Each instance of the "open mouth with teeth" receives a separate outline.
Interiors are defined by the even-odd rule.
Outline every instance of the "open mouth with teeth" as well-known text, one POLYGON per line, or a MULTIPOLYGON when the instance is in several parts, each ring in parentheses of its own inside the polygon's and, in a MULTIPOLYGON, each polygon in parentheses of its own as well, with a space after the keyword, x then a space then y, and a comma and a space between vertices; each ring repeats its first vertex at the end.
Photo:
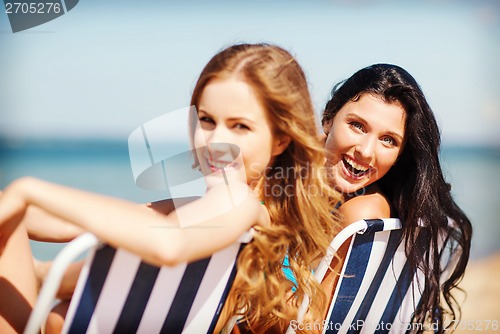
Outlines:
POLYGON ((226 162, 226 161, 207 160, 209 168, 210 168, 213 173, 216 172, 229 169, 230 168, 235 168, 237 164, 236 163, 235 161, 226 162))
POLYGON ((372 169, 372 168, 358 164, 358 163, 346 156, 344 156, 342 160, 344 165, 346 169, 353 177, 357 179, 361 178, 369 173, 372 169))

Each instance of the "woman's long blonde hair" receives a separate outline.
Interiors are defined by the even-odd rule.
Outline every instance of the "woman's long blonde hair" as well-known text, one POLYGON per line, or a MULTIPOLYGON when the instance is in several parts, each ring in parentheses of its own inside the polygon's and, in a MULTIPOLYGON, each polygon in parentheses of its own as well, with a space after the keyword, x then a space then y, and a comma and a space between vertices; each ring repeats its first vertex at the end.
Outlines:
POLYGON ((341 197, 328 185, 324 168, 324 148, 318 137, 318 130, 305 75, 294 57, 280 47, 264 44, 242 44, 229 47, 214 56, 204 68, 196 84, 190 104, 197 107, 204 88, 213 80, 221 80, 236 76, 250 86, 265 108, 275 136, 285 135, 291 138, 289 146, 282 154, 276 157, 265 173, 258 187, 271 218, 271 228, 256 228, 257 232, 252 243, 246 246, 239 257, 237 277, 225 307, 232 314, 240 312, 250 329, 255 332, 284 331, 290 320, 294 319, 305 295, 313 296, 308 314, 317 319, 321 319, 326 297, 320 286, 313 278, 311 268, 324 255, 330 241, 339 229, 338 218, 331 210, 341 197), (283 261, 288 254, 289 266, 298 283, 292 292, 293 283, 286 278, 283 271, 283 261))

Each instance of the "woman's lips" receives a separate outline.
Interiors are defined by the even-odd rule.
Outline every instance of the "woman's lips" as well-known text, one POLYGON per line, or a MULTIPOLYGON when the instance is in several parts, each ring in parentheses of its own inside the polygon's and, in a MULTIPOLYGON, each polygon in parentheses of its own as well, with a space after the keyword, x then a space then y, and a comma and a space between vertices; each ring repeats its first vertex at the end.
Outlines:
POLYGON ((356 181, 361 179, 370 174, 373 168, 368 165, 362 164, 352 158, 348 156, 344 155, 341 160, 343 165, 343 171, 346 176, 356 181))
POLYGON ((213 160, 207 159, 207 164, 212 172, 214 173, 219 171, 231 169, 234 169, 237 165, 235 161, 231 161, 229 162, 225 161, 213 160))

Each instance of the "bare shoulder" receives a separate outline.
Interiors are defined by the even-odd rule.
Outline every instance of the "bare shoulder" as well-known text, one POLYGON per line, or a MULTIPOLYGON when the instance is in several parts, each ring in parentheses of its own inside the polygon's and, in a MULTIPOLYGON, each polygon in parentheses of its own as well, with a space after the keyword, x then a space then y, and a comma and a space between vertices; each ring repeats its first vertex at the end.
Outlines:
POLYGON ((377 191, 377 192, 370 193, 352 198, 343 203, 340 209, 340 213, 343 215, 346 222, 351 223, 362 219, 366 219, 389 218, 391 214, 390 205, 386 197, 382 193, 377 191))

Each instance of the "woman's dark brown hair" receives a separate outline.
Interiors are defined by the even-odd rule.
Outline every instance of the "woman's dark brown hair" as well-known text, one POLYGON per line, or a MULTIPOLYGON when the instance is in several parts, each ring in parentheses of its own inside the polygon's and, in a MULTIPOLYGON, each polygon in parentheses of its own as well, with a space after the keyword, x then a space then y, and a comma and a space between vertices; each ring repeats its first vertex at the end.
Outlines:
POLYGON ((399 103, 406 111, 405 138, 405 145, 402 153, 397 162, 378 183, 385 195, 389 198, 395 216, 402 220, 406 253, 414 272, 420 269, 424 275, 424 289, 421 300, 414 314, 413 321, 419 323, 431 322, 438 327, 438 332, 443 332, 446 326, 443 322, 445 310, 449 311, 454 321, 459 315, 460 307, 450 291, 457 286, 463 275, 468 261, 472 234, 471 222, 454 201, 450 192, 451 186, 445 181, 439 161, 440 132, 434 115, 415 79, 405 70, 399 66, 387 64, 376 64, 360 70, 345 81, 338 84, 334 87, 331 100, 327 102, 322 120, 323 124, 329 123, 347 102, 356 100, 363 94, 370 94, 379 98, 388 103, 399 103))

